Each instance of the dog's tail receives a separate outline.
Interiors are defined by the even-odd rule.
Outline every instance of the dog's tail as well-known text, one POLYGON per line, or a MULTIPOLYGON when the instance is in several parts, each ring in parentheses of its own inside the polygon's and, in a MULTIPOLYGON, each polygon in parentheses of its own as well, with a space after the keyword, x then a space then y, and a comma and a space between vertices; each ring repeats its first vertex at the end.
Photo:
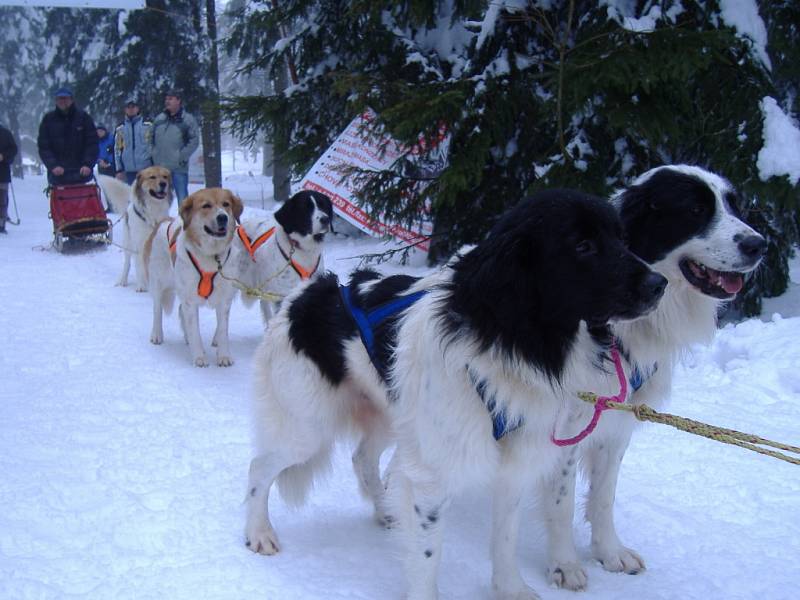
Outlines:
POLYGON ((97 181, 105 197, 115 212, 121 214, 125 212, 130 201, 131 187, 126 183, 110 176, 97 174, 97 181))
POLYGON ((303 506, 313 486, 315 479, 323 476, 331 470, 331 457, 332 445, 327 445, 321 449, 306 462, 289 467, 281 472, 277 479, 278 488, 281 496, 287 504, 296 507, 303 506))

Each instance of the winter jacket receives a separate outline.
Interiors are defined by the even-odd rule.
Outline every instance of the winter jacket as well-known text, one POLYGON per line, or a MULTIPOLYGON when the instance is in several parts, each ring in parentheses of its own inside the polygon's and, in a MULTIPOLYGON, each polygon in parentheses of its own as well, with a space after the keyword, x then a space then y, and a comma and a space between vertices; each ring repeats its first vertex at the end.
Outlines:
POLYGON ((0 155, 2 155, 2 160, 0 160, 0 183, 9 183, 11 180, 11 166, 16 156, 18 149, 14 139, 10 131, 0 124, 0 155))
POLYGON ((77 173, 83 165, 93 170, 98 156, 98 138, 94 122, 88 114, 73 104, 66 112, 56 109, 45 114, 40 125, 38 137, 38 148, 40 157, 47 169, 50 184, 72 183, 86 181, 92 176, 82 177, 77 173), (50 170, 58 166, 64 167, 65 173, 61 176, 54 176, 50 170))
POLYGON ((187 173, 190 156, 199 147, 198 125, 196 119, 182 108, 174 115, 170 115, 167 111, 162 112, 153 122, 152 150, 153 164, 164 167, 172 171, 187 173))
POLYGON ((141 115, 137 115, 132 118, 126 116, 123 122, 118 125, 115 130, 114 149, 115 165, 117 172, 137 172, 153 164, 151 156, 152 121, 144 119, 141 115))
POLYGON ((106 129, 106 134, 102 138, 98 138, 98 145, 99 149, 98 160, 98 171, 102 174, 113 176, 116 172, 114 166, 115 162, 114 155, 114 140, 106 129), (100 161, 102 160, 110 164, 108 167, 104 167, 100 166, 100 161))

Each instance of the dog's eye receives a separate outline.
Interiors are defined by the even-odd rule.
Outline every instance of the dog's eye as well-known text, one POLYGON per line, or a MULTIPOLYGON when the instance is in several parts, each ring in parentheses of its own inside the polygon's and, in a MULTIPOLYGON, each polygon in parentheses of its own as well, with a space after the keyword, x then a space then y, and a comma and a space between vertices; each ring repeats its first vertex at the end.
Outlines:
POLYGON ((210 209, 212 207, 210 203, 207 203, 202 206, 203 209, 210 209))
POLYGON ((696 205, 691 208, 691 213, 695 216, 700 216, 704 215, 707 211, 707 210, 705 205, 696 205))
POLYGON ((228 202, 224 202, 223 205, 223 207, 230 207, 230 203, 228 202))
POLYGON ((581 240, 576 246, 576 251, 578 255, 585 256, 593 255, 597 253, 597 246, 595 242, 591 240, 581 240))

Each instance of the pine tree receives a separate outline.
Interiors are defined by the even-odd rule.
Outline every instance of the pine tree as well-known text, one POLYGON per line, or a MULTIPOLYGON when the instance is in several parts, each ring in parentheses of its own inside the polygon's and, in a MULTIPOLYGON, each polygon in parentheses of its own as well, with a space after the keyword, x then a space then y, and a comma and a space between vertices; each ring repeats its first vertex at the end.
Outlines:
POLYGON ((742 193, 745 216, 770 240, 767 260, 738 304, 745 313, 757 312, 761 296, 778 294, 786 287, 790 248, 800 240, 797 189, 785 176, 762 180, 756 161, 763 144, 762 99, 775 96, 787 112, 797 111, 798 20, 796 2, 775 2, 762 9, 775 68, 757 42, 728 25, 716 0, 613 3, 567 0, 540 3, 447 1, 382 2, 367 0, 352 3, 300 0, 261 4, 262 10, 250 12, 236 30, 253 66, 276 70, 293 63, 300 80, 286 94, 240 97, 228 105, 239 131, 265 130, 289 155, 295 177, 303 174, 352 117, 368 106, 375 110, 387 131, 406 145, 436 134, 443 123, 451 135, 449 168, 412 203, 404 192, 414 185, 402 158, 393 169, 372 178, 361 194, 374 208, 406 221, 413 218, 421 202, 432 201, 440 254, 448 254, 461 243, 478 240, 498 214, 534 190, 564 185, 606 196, 652 166, 683 162, 698 164, 727 176, 742 193), (276 44, 263 44, 269 29, 293 31, 276 44))
POLYGON ((50 101, 47 91, 47 84, 43 63, 46 48, 41 42, 41 34, 44 24, 44 13, 39 9, 20 7, 0 7, 0 61, 4 67, 0 71, 0 88, 3 92, 0 96, 0 121, 7 125, 22 151, 18 153, 13 166, 14 177, 22 177, 22 153, 36 155, 35 142, 39 122, 50 101))
POLYGON ((63 9, 49 9, 45 35, 54 52, 48 68, 55 79, 72 82, 77 100, 82 101, 95 119, 115 123, 120 117, 125 99, 132 96, 137 98, 145 114, 155 115, 162 110, 164 92, 170 89, 180 90, 185 107, 197 117, 201 124, 207 185, 221 186, 219 99, 219 85, 216 70, 215 13, 213 0, 147 0, 147 9, 134 11, 63 9))

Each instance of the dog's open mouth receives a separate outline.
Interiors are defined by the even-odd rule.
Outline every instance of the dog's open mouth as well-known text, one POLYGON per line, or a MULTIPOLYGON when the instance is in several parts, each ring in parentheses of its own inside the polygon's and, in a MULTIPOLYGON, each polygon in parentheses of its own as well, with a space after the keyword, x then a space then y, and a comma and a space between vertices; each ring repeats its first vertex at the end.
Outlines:
POLYGON ((166 198, 166 191, 154 190, 150 189, 152 190, 149 190, 149 194, 153 197, 158 199, 162 199, 166 198))
POLYGON ((220 228, 214 229, 209 228, 209 226, 205 225, 204 230, 207 234, 213 237, 222 238, 227 235, 227 225, 220 228))
POLYGON ((680 268, 685 278, 697 289, 708 296, 721 299, 730 299, 743 288, 744 274, 737 272, 725 272, 712 269, 700 263, 687 259, 680 261, 680 268))

